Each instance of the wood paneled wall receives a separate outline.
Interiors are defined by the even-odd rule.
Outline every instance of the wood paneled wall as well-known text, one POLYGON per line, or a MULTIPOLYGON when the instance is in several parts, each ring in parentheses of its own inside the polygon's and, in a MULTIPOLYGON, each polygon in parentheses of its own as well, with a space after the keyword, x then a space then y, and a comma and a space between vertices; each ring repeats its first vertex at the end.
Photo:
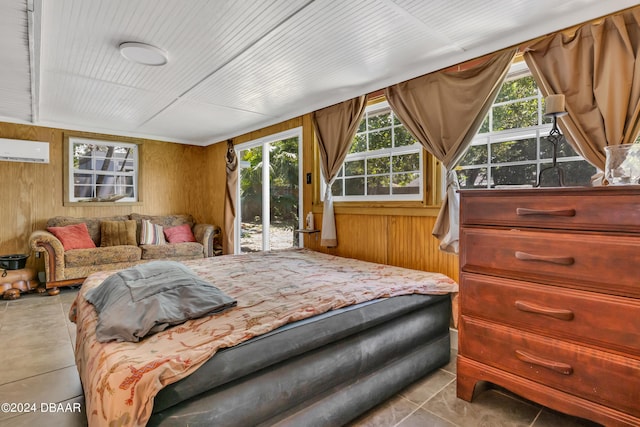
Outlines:
MULTIPOLYGON (((338 238, 338 248, 324 248, 320 246, 320 235, 309 235, 305 237, 305 246, 318 251, 375 262, 427 271, 436 271, 447 275, 457 281, 458 277, 458 256, 442 252, 438 248, 438 241, 431 234, 435 221, 435 217, 431 216, 371 215, 349 214, 336 212, 336 227, 338 238)), ((322 214, 315 214, 314 220, 321 225, 322 214)))
MULTIPOLYGON (((100 139, 113 139, 113 136, 9 123, 0 123, 0 138, 43 141, 49 143, 50 164, 23 163, 0 161, 0 177, 2 202, 0 206, 0 254, 24 253, 29 254, 28 239, 31 231, 45 228, 48 218, 59 215, 80 217, 87 216, 106 216, 128 214, 132 212, 151 214, 190 213, 200 222, 222 224, 223 210, 219 207, 225 196, 218 191, 218 180, 224 177, 224 162, 220 171, 215 168, 221 166, 216 157, 224 158, 224 148, 221 153, 218 146, 202 147, 148 140, 141 140, 140 157, 140 174, 139 189, 142 202, 136 205, 84 206, 63 206, 63 141, 65 133, 100 139)), ((42 262, 31 257, 27 265, 39 267, 42 262)))

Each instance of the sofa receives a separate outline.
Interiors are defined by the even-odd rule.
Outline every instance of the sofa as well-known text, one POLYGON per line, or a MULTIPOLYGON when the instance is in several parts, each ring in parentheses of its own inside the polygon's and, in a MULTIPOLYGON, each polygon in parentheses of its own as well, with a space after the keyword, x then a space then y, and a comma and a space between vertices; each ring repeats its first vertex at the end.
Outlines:
POLYGON ((81 284, 88 275, 99 271, 124 269, 138 264, 161 259, 180 261, 220 255, 222 251, 220 227, 207 224, 196 224, 191 215, 145 215, 134 213, 128 215, 105 217, 87 217, 81 218, 61 216, 50 218, 47 222, 47 230, 35 230, 30 237, 30 249, 44 256, 46 290, 51 296, 59 293, 59 287, 81 284))

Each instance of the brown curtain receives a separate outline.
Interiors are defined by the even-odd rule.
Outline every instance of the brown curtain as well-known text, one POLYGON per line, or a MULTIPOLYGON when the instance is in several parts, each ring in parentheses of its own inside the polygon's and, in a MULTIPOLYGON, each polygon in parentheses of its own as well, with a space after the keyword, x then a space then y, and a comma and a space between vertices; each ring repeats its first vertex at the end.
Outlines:
POLYGON ((238 177, 238 161, 234 147, 233 140, 227 140, 226 163, 226 188, 225 195, 224 218, 223 245, 223 254, 234 254, 234 242, 235 230, 234 228, 236 212, 236 196, 238 177))
POLYGON ((362 96, 316 111, 312 113, 312 120, 319 146, 320 156, 320 164, 326 185, 324 200, 321 236, 321 246, 332 247, 338 246, 331 190, 331 186, 344 161, 360 123, 366 107, 366 97, 362 96))
POLYGON ((442 71, 429 74, 386 88, 385 94, 390 105, 399 119, 424 148, 442 162, 447 170, 446 179, 446 191, 433 233, 440 241, 440 249, 447 252, 458 253, 459 216, 458 179, 454 168, 461 158, 480 127, 502 84, 516 51, 512 49, 496 54, 481 65, 460 71, 442 71))
POLYGON ((559 119, 559 124, 569 143, 586 159, 600 170, 604 170, 605 160, 604 146, 632 143, 640 131, 640 54, 640 7, 607 18, 583 25, 573 34, 557 33, 534 43, 525 50, 524 57, 543 95, 564 94, 568 115, 559 119))

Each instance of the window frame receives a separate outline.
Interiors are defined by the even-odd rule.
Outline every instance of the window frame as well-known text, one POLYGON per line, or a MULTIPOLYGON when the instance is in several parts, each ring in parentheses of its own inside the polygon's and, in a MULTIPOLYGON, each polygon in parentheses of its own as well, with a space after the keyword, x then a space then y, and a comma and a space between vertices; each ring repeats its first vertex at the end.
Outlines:
MULTIPOLYGON (((64 206, 96 206, 119 205, 139 205, 141 202, 139 187, 140 177, 140 165, 141 145, 139 141, 134 141, 127 139, 97 139, 83 136, 73 135, 65 135, 64 142, 64 206), (96 175, 96 169, 76 169, 73 167, 74 163, 74 151, 73 147, 77 144, 87 144, 98 145, 108 147, 123 147, 132 149, 132 154, 133 171, 129 172, 119 172, 114 174, 121 176, 132 177, 133 196, 115 200, 98 200, 94 197, 88 198, 74 196, 76 186, 74 182, 74 172, 86 173, 96 175)), ((95 181, 91 184, 94 191, 96 187, 95 181)))
MULTIPOLYGON (((262 181, 261 185, 263 194, 270 194, 271 183, 270 179, 270 145, 291 138, 298 138, 298 150, 297 154, 298 160, 298 229, 303 228, 304 196, 303 177, 303 148, 304 142, 302 125, 284 131, 271 134, 234 145, 234 149, 238 162, 238 178, 235 189, 236 205, 236 213, 234 221, 234 254, 244 254, 241 250, 242 214, 241 176, 243 165, 240 152, 251 149, 261 147, 262 151, 262 161, 269 164, 267 168, 262 168, 262 181)), ((270 235, 271 220, 269 215, 264 215, 265 212, 270 212, 270 197, 262 197, 262 251, 271 250, 270 235)), ((304 240, 299 238, 297 247, 304 247, 304 240)))
MULTIPOLYGON (((402 194, 350 195, 332 196, 334 202, 338 205, 343 204, 352 206, 378 204, 383 203, 390 206, 397 205, 425 205, 428 189, 426 176, 429 169, 428 161, 430 157, 419 142, 408 146, 394 147, 395 135, 394 129, 399 126, 405 128, 403 124, 394 124, 393 119, 398 120, 384 97, 380 97, 369 101, 362 119, 366 123, 369 115, 388 108, 392 114, 392 125, 357 133, 369 135, 374 132, 391 129, 392 146, 374 151, 366 151, 348 154, 347 155, 335 180, 339 178, 342 182, 344 192, 346 188, 345 165, 348 161, 354 161, 365 160, 363 174, 354 175, 350 177, 362 177, 364 181, 364 191, 367 192, 367 178, 377 174, 367 174, 367 159, 386 157, 392 159, 394 155, 411 154, 418 154, 418 170, 408 173, 418 173, 420 182, 418 193, 414 194, 402 194)), ((320 200, 324 201, 326 186, 324 178, 319 168, 321 178, 320 183, 320 200)), ((389 173, 381 176, 390 176, 392 182, 395 174, 391 163, 389 173)))
MULTIPOLYGON (((465 170, 486 169, 486 185, 474 187, 470 186, 460 187, 466 190, 494 188, 531 186, 527 184, 493 184, 493 168, 500 167, 535 165, 535 180, 540 176, 540 171, 551 165, 552 157, 542 157, 541 145, 543 140, 547 137, 553 126, 551 120, 544 117, 544 99, 538 85, 536 94, 517 99, 493 103, 488 113, 489 131, 476 134, 469 147, 478 146, 486 146, 486 162, 469 165, 458 165, 455 170, 459 172, 465 170), (537 99, 537 125, 521 128, 514 128, 506 130, 493 131, 493 108, 527 101, 537 99), (535 159, 519 160, 504 162, 492 161, 492 148, 494 144, 511 141, 521 141, 526 139, 535 139, 535 159)), ((505 81, 506 82, 533 75, 523 60, 512 64, 505 81)), ((586 160, 578 154, 574 156, 557 156, 557 164, 586 160)))

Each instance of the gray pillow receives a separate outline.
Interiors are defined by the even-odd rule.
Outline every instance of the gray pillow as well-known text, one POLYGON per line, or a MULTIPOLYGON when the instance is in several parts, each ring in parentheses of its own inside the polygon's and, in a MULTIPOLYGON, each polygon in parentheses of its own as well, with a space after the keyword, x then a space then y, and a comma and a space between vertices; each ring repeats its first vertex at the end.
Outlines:
POLYGON ((173 261, 154 261, 117 272, 107 278, 97 287, 87 291, 85 297, 95 308, 98 313, 96 332, 98 341, 105 342, 113 340, 137 342, 144 337, 189 320, 218 312, 236 305, 237 301, 232 298, 208 282, 203 280, 184 265, 173 261))

